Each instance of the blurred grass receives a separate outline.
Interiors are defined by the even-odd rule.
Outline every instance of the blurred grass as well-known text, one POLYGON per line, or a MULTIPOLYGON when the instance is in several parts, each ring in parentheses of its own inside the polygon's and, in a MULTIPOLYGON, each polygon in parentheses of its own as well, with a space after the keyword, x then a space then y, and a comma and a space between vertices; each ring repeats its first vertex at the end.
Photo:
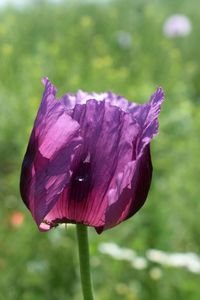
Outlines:
POLYGON ((199 154, 200 102, 199 66, 200 62, 200 13, 197 0, 156 1, 138 0, 123 0, 101 5, 99 0, 96 4, 81 5, 78 0, 59 5, 51 5, 44 1, 39 1, 24 11, 10 7, 0 11, 0 201, 0 219, 1 223, 0 238, 0 300, 81 299, 79 276, 76 252, 75 234, 72 226, 67 230, 57 229, 45 234, 39 233, 29 214, 21 201, 18 189, 20 167, 32 125, 41 97, 43 90, 40 80, 42 76, 48 76, 59 89, 58 96, 68 91, 74 92, 78 89, 100 92, 110 90, 136 102, 145 102, 158 86, 162 86, 166 94, 166 100, 160 116, 160 134, 152 144, 152 154, 154 166, 154 176, 151 191, 145 206, 135 217, 115 228, 99 236, 91 229, 91 245, 93 274, 97 299, 106 300, 110 299, 145 300, 190 299, 195 300, 200 298, 199 276, 183 270, 163 269, 162 277, 158 280, 151 279, 150 270, 135 270, 126 262, 114 261, 98 253, 98 243, 105 241, 114 241, 120 245, 135 249, 142 254, 149 248, 156 248, 176 252, 193 251, 199 253, 199 243, 200 229, 198 216, 200 212, 199 190, 200 174, 199 154), (167 39, 161 30, 166 17, 177 12, 185 14, 192 20, 193 32, 185 38, 167 39), (13 211, 22 211, 25 215, 25 222, 19 228, 12 224, 12 215, 13 211), (131 38, 130 46, 122 46, 117 39, 118 32, 126 32, 131 38))

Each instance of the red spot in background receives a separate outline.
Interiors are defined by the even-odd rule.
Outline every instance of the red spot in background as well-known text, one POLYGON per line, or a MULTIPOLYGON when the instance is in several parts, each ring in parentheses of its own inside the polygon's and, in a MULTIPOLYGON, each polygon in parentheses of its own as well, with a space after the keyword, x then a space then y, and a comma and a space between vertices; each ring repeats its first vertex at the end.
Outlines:
POLYGON ((14 211, 11 215, 9 220, 11 225, 13 226, 11 227, 17 228, 21 227, 24 221, 24 214, 22 212, 18 211, 14 211))

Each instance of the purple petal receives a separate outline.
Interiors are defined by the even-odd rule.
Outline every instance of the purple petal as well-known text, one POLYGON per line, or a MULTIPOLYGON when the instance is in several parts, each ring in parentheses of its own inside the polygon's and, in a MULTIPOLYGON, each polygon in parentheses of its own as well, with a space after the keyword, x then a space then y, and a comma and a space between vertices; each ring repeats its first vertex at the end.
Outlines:
POLYGON ((109 189, 108 198, 109 205, 106 212, 105 225, 97 229, 98 234, 105 229, 110 228, 114 226, 133 215, 144 203, 146 199, 150 186, 152 174, 152 168, 149 144, 151 140, 158 132, 158 120, 157 120, 160 110, 161 103, 164 99, 164 95, 162 89, 157 89, 156 93, 152 95, 148 104, 136 106, 130 112, 140 125, 140 131, 136 146, 136 157, 135 161, 130 162, 125 166, 124 171, 121 175, 121 180, 116 180, 116 183, 109 189))
POLYGON ((158 120, 158 116, 160 112, 161 105, 164 100, 164 93, 162 89, 163 88, 158 88, 155 93, 151 96, 149 103, 141 105, 138 105, 130 107, 129 111, 133 116, 136 120, 139 125, 140 125, 142 133, 141 132, 141 137, 140 142, 138 146, 138 152, 142 152, 142 151, 147 144, 149 144, 153 137, 157 134, 158 134, 158 126, 159 128, 158 120))
POLYGON ((145 147, 143 155, 136 161, 130 163, 125 167, 122 179, 121 181, 116 182, 116 186, 111 189, 108 194, 108 197, 110 204, 106 212, 105 223, 104 227, 97 228, 97 232, 100 233, 104 230, 112 227, 131 217, 134 214, 141 208, 145 201, 150 187, 152 175, 152 167, 150 153, 150 149, 149 145, 145 147), (128 178, 124 178, 126 174, 130 174, 128 178), (127 185, 126 183, 131 181, 131 184, 127 185), (124 185, 122 186, 123 181, 124 181, 124 185))
POLYGON ((80 125, 68 115, 62 105, 55 98, 56 90, 52 84, 45 78, 45 90, 30 139, 29 144, 24 159, 21 172, 21 177, 20 186, 22 198, 30 210, 38 225, 41 223, 43 218, 54 205, 61 192, 68 183, 70 179, 70 166, 72 159, 81 143, 80 132, 80 125))
POLYGON ((81 90, 79 90, 76 95, 74 95, 70 93, 65 94, 61 99, 62 103, 63 102, 67 109, 72 109, 74 108, 76 104, 85 104, 89 100, 94 99, 99 102, 102 101, 109 102, 111 105, 116 106, 120 108, 124 111, 128 111, 130 107, 137 105, 133 103, 130 103, 123 97, 115 94, 111 92, 99 93, 88 93, 81 90))
MULTIPOLYGON (((108 206, 107 193, 111 184, 115 181, 116 177, 124 171, 124 166, 133 159, 135 155, 133 147, 133 143, 137 138, 139 128, 132 116, 115 107, 104 101, 91 100, 84 104, 75 106, 72 118, 80 124, 82 137, 84 141, 78 161, 74 169, 74 174, 72 177, 77 180, 70 182, 71 190, 66 187, 59 200, 49 214, 45 217, 46 223, 53 224, 60 221, 80 222, 92 226, 97 227, 104 226, 105 220, 105 213, 108 206)), ((132 177, 130 177, 128 182, 131 183, 132 177)), ((124 177, 129 177, 127 173, 124 177)))

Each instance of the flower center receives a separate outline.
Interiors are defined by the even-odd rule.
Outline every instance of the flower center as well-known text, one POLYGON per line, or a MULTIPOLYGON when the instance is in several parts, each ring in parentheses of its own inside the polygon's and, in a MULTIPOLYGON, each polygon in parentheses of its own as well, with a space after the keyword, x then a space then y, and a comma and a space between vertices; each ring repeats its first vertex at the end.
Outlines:
POLYGON ((86 200, 91 189, 91 163, 89 162, 85 162, 81 161, 81 162, 77 168, 74 172, 72 176, 70 187, 70 198, 71 200, 80 201, 86 200))

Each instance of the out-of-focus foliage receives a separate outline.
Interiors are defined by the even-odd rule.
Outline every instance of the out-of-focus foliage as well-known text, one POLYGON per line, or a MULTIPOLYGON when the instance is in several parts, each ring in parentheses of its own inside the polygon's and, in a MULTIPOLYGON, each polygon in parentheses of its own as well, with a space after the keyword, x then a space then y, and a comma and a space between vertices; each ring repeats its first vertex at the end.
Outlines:
POLYGON ((43 89, 40 80, 43 75, 48 76, 59 89, 58 96, 67 91, 74 92, 78 89, 100 92, 110 90, 136 102, 144 103, 160 84, 166 92, 166 99, 160 117, 160 134, 152 144, 154 175, 151 191, 144 208, 133 218, 117 227, 99 236, 91 229, 91 237, 92 269, 97 299, 105 300, 116 299, 137 300, 200 299, 199 275, 191 273, 183 269, 162 268, 162 276, 153 276, 156 265, 152 264, 145 270, 136 270, 127 262, 114 260, 98 252, 98 245, 103 242, 113 241, 121 246, 134 249, 142 255, 151 247, 171 252, 199 251, 200 226, 199 222, 200 206, 199 196, 200 168, 199 158, 200 148, 199 134, 200 130, 200 14, 198 0, 171 0, 165 1, 129 0, 113 1, 103 5, 100 0, 95 3, 82 4, 78 1, 66 1, 66 4, 50 4, 45 1, 35 1, 33 5, 23 9, 11 8, 1 9, 0 16, 0 180, 0 300, 60 300, 69 299, 80 300, 81 296, 74 228, 53 230, 48 233, 39 233, 30 215, 21 201, 18 189, 20 166, 43 89), (186 37, 168 38, 163 34, 163 24, 166 18, 175 13, 187 14, 192 23, 192 33, 186 37), (19 219, 22 212, 25 218, 19 219))

